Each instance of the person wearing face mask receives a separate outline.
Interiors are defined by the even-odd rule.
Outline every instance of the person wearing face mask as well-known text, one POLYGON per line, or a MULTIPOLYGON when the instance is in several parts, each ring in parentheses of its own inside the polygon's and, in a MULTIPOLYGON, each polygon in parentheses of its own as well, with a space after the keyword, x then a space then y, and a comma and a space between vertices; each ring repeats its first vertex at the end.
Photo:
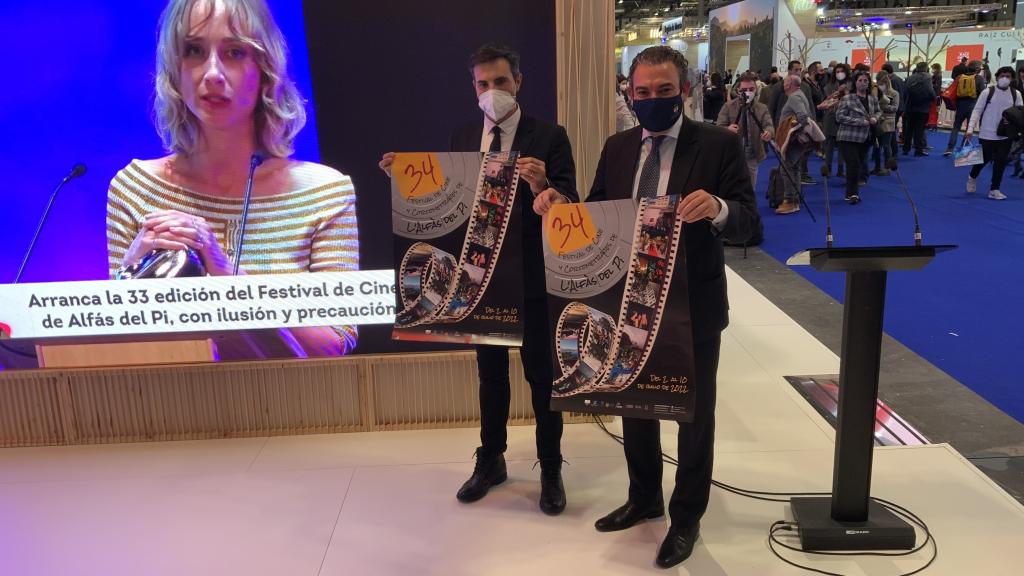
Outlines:
POLYGON ((770 141, 775 130, 767 106, 756 100, 756 77, 749 73, 741 76, 738 81, 738 97, 731 100, 724 106, 718 116, 716 124, 727 128, 732 132, 740 135, 752 186, 756 187, 759 164, 766 158, 765 142, 770 141))
MULTIPOLYGON (((659 549, 655 564, 666 569, 689 558, 700 533, 700 520, 708 506, 712 474, 716 378, 722 331, 728 323, 722 238, 735 243, 746 242, 761 224, 744 161, 740 137, 723 128, 691 120, 682 115, 684 99, 681 89, 688 69, 684 55, 666 46, 654 46, 639 53, 630 66, 630 89, 640 126, 607 139, 587 201, 613 200, 683 194, 676 213, 683 221, 695 364, 695 382, 699 382, 693 423, 678 423, 678 467, 668 509, 671 525, 659 549)), ((628 502, 595 522, 595 528, 602 532, 619 531, 665 514, 659 420, 622 418, 624 448, 629 479, 628 502)))
POLYGON ((849 67, 844 63, 835 64, 832 80, 825 86, 826 99, 818 105, 819 110, 824 110, 823 123, 823 130, 826 136, 824 147, 824 162, 831 174, 832 159, 837 156, 837 177, 844 177, 845 171, 842 155, 836 155, 837 145, 838 124, 835 117, 839 103, 852 89, 849 67))
POLYGON ((840 103, 836 116, 839 127, 837 138, 840 150, 846 164, 846 185, 845 200, 852 205, 860 202, 858 186, 866 184, 867 153, 869 141, 874 131, 874 127, 879 121, 881 113, 877 98, 871 92, 871 80, 869 72, 856 72, 854 76, 854 93, 846 95, 840 103))
MULTIPOLYGON (((559 447, 563 429, 561 413, 549 410, 553 376, 550 353, 551 345, 543 261, 541 217, 531 208, 535 202, 544 205, 578 200, 575 178, 575 167, 570 142, 563 127, 532 117, 518 105, 516 98, 523 84, 519 54, 510 48, 486 44, 471 55, 468 66, 482 116, 455 130, 450 141, 450 149, 456 152, 519 151, 520 180, 514 207, 522 213, 521 253, 524 303, 524 333, 521 357, 526 379, 530 385, 532 405, 536 420, 536 450, 541 469, 540 509, 548 515, 561 514, 567 501, 561 475, 562 454, 559 447)), ((510 398, 509 357, 507 347, 478 345, 476 355, 480 382, 481 444, 476 451, 476 463, 471 476, 457 492, 457 499, 465 504, 485 497, 491 487, 505 482, 507 475, 505 459, 510 398)), ((395 153, 386 153, 378 166, 389 174, 395 153)))
POLYGON ((1007 164, 1011 145, 1011 141, 1004 136, 998 135, 997 131, 1005 110, 1011 107, 1024 105, 1021 93, 1011 85, 1015 74, 1011 67, 1005 66, 997 69, 995 86, 989 86, 978 98, 965 135, 965 141, 970 140, 977 131, 982 148, 984 163, 972 166, 965 190, 970 194, 976 192, 976 180, 985 165, 991 162, 993 166, 992 180, 988 198, 995 200, 1003 200, 1007 198, 1000 190, 1003 173, 1007 164))

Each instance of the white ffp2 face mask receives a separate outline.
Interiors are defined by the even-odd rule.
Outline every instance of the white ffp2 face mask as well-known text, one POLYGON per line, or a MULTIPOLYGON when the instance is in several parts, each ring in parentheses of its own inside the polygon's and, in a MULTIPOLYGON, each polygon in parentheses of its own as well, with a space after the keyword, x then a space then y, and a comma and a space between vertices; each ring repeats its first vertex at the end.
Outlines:
POLYGON ((997 86, 1002 89, 1008 88, 1011 82, 1011 79, 1006 77, 1001 77, 997 79, 997 86))
POLYGON ((509 93, 502 90, 492 89, 481 94, 478 98, 478 103, 480 108, 483 112, 491 121, 496 123, 504 118, 510 113, 515 110, 517 104, 514 96, 509 93))

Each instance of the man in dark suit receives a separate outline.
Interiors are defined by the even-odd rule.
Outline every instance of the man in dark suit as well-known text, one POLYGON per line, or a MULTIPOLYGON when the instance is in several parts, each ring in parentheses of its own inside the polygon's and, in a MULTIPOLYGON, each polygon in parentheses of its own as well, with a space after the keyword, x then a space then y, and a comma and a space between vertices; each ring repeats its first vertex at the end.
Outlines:
MULTIPOLYGON (((575 167, 570 143, 564 128, 530 116, 518 106, 515 98, 522 85, 518 54, 509 48, 489 45, 480 48, 470 58, 469 67, 483 115, 456 130, 450 139, 451 151, 519 151, 520 180, 514 208, 522 212, 522 246, 504 249, 522 249, 524 309, 524 335, 521 355, 526 379, 530 384, 533 410, 536 418, 536 442, 541 471, 540 509, 551 516, 564 511, 566 500, 561 474, 562 455, 560 449, 562 414, 550 410, 553 374, 542 246, 541 218, 531 208, 536 197, 549 201, 578 201, 575 182, 575 167)), ((458 500, 468 503, 483 498, 491 487, 507 480, 505 453, 510 399, 509 360, 507 347, 481 345, 476 348, 480 385, 481 445, 476 452, 476 463, 473 473, 457 493, 458 500)), ((393 155, 389 152, 381 161, 380 168, 389 171, 393 155)))
MULTIPOLYGON (((683 104, 680 88, 687 66, 683 55, 665 46, 645 49, 633 61, 630 72, 630 89, 640 126, 610 137, 606 142, 587 201, 595 201, 683 194, 677 213, 684 221, 685 256, 694 344, 696 399, 693 423, 678 423, 679 465, 674 489, 669 502, 671 526, 657 554, 657 565, 668 568, 688 558, 699 535, 699 522, 708 505, 712 471, 716 377, 722 331, 728 322, 722 238, 741 243, 749 238, 758 225, 759 218, 739 136, 723 128, 690 121, 680 114, 683 104)), ((664 514, 659 420, 623 418, 624 447, 630 483, 627 503, 595 522, 598 531, 619 531, 664 514)), ((550 206, 540 197, 534 203, 535 210, 544 214, 550 206)))

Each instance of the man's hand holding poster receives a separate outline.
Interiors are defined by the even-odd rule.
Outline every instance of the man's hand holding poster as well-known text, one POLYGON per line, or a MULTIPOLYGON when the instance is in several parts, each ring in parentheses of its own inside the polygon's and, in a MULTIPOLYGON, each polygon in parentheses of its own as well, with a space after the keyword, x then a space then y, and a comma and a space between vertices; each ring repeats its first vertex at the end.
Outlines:
POLYGON ((522 343, 521 244, 521 216, 515 202, 519 178, 515 152, 493 152, 482 156, 476 152, 460 153, 397 153, 392 166, 392 215, 398 292, 394 339, 518 346, 522 343))
POLYGON ((632 200, 557 205, 547 214, 544 227, 546 277, 555 346, 552 352, 556 368, 552 400, 552 410, 585 412, 691 421, 697 383, 693 381, 694 365, 682 222, 677 216, 678 195, 641 200, 639 206, 632 200))

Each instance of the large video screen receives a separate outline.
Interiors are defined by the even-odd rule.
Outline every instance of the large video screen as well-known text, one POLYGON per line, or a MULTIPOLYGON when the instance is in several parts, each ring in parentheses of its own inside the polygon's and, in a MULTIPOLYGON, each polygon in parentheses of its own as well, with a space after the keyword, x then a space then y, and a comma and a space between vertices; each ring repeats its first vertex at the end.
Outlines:
MULTIPOLYGON (((278 199, 253 197, 240 261, 243 273, 277 275, 286 272, 336 273, 341 270, 379 271, 393 269, 388 178, 376 166, 383 152, 446 150, 452 131, 480 116, 467 65, 468 54, 483 43, 507 44, 522 53, 525 80, 518 102, 533 115, 551 121, 556 120, 554 5, 550 1, 532 0, 512 6, 486 6, 467 0, 439 4, 389 0, 369 5, 318 0, 266 0, 289 48, 288 71, 304 101, 307 123, 295 139, 293 159, 319 163, 344 175, 327 190, 305 190, 308 196, 284 209, 278 199), (294 256, 303 252, 295 230, 313 225, 324 246, 305 261, 294 256)), ((117 2, 98 0, 42 0, 29 3, 0 3, 0 28, 13 46, 32 46, 19 54, 8 88, 0 93, 0 168, 5 177, 0 196, 5 215, 5 248, 0 254, 0 284, 13 282, 51 192, 80 162, 87 173, 68 182, 57 196, 21 283, 109 280, 129 250, 139 221, 154 210, 140 198, 169 202, 190 193, 206 204, 208 228, 224 240, 224 255, 231 260, 242 201, 177 188, 154 169, 152 160, 167 156, 154 122, 154 82, 158 21, 166 2, 117 2)), ((391 341, 391 325, 350 326, 341 322, 330 328, 342 345, 311 351, 265 331, 252 330, 219 335, 230 359, 274 358, 347 353, 371 353, 452 348, 440 345, 391 341), (240 347, 227 343, 232 338, 244 340, 240 347), (272 344, 258 344, 265 335, 272 344)), ((4 340, 0 367, 33 367, 32 341, 4 340)), ((377 276, 366 283, 379 291, 377 276)))

